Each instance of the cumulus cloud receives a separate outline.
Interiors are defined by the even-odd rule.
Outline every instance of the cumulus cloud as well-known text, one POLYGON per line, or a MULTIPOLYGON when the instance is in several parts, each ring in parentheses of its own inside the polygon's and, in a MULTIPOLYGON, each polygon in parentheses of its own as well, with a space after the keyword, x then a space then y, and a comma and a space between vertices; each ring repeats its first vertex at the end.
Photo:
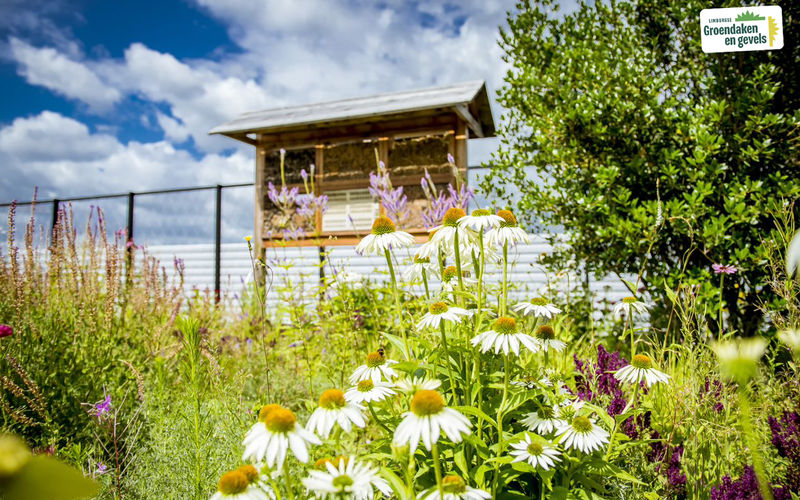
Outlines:
MULTIPOLYGON (((187 140, 189 136, 189 131, 184 124, 160 112, 157 112, 156 117, 158 123, 164 132, 166 138, 177 144, 181 143, 187 140)), ((145 118, 145 124, 149 126, 149 120, 145 118)))
POLYGON ((116 89, 106 84, 86 65, 70 59, 62 53, 51 47, 39 48, 13 37, 10 41, 10 49, 12 57, 17 61, 19 74, 30 84, 42 86, 66 97, 84 102, 92 109, 98 111, 106 111, 121 98, 121 93, 116 89))

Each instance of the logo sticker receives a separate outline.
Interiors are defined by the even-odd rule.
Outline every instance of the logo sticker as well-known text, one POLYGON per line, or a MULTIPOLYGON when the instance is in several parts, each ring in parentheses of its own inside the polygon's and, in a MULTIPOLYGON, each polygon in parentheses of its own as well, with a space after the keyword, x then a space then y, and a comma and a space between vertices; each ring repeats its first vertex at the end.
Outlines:
POLYGON ((755 6, 751 7, 708 9, 701 10, 700 19, 702 50, 707 53, 771 50, 781 49, 784 42, 782 16, 782 10, 780 6, 755 6))

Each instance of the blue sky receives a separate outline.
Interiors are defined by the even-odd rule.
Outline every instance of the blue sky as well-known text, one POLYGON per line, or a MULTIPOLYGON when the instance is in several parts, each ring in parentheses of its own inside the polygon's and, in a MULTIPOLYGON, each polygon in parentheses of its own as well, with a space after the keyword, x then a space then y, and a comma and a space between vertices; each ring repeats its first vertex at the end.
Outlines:
MULTIPOLYGON (((0 200, 29 199, 36 185, 43 198, 251 181, 253 149, 225 137, 207 135, 208 130, 244 111, 480 79, 486 80, 492 93, 501 85, 505 68, 496 39, 513 0, 410 1, 396 0, 170 0, 164 1, 4 0, 0 20, 0 77, 5 94, 0 112, 0 200)), ((484 159, 495 143, 471 145, 472 163, 484 159)))

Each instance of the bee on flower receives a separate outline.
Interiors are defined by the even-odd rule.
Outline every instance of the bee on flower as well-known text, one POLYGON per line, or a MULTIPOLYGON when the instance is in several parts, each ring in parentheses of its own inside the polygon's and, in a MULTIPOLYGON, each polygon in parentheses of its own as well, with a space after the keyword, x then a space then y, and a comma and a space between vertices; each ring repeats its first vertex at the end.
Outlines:
POLYGON ((604 429, 595 423, 595 421, 589 417, 581 415, 576 415, 568 423, 566 422, 557 429, 559 443, 567 449, 576 449, 588 454, 600 449, 609 442, 609 433, 604 429))
POLYGON ((394 222, 387 217, 378 217, 374 222, 372 228, 371 233, 363 238, 356 247, 356 252, 361 255, 365 254, 384 255, 387 250, 411 246, 414 242, 414 237, 409 233, 397 230, 394 222))
POLYGON ((309 457, 307 444, 321 445, 321 441, 312 433, 308 431, 299 424, 293 412, 276 404, 271 404, 262 407, 259 413, 258 420, 247 433, 243 441, 245 449, 243 456, 244 462, 251 459, 257 462, 264 460, 269 467, 281 470, 286 458, 287 449, 291 449, 296 458, 302 463, 307 462, 309 457))
POLYGON ((429 310, 416 325, 418 330, 438 328, 443 321, 449 322, 455 324, 459 323, 466 317, 472 314, 467 310, 462 308, 449 306, 443 302, 437 302, 429 306, 429 310))
POLYGON ((380 402, 390 397, 395 394, 391 384, 383 382, 375 383, 371 378, 367 378, 358 382, 356 386, 349 389, 345 394, 345 399, 349 402, 358 404, 366 402, 367 403, 380 402))
POLYGON ((558 352, 563 351, 566 347, 566 343, 555 338, 555 331, 551 325, 540 325, 537 329, 536 334, 536 338, 542 351, 547 352, 549 350, 553 350, 558 352))
POLYGON ((502 351, 506 356, 511 352, 518 356, 521 345, 525 347, 532 352, 537 352, 540 348, 539 342, 530 335, 518 331, 517 321, 513 318, 507 317, 501 317, 494 321, 491 329, 472 338, 471 343, 475 346, 479 345, 482 352, 487 352, 493 348, 496 354, 502 351))
POLYGON ((538 438, 532 440, 529 434, 525 433, 524 439, 511 445, 513 451, 509 452, 514 458, 513 462, 527 462, 533 467, 548 470, 554 468, 556 462, 560 462, 560 452, 548 442, 538 438))
POLYGON ((521 243, 526 244, 530 243, 530 237, 519 225, 516 218, 512 212, 508 210, 499 210, 496 215, 504 220, 498 227, 490 230, 486 236, 488 242, 493 246, 501 248, 507 245, 509 248, 521 243))
POLYGON ((233 471, 227 472, 219 479, 217 492, 212 496, 210 500, 271 500, 275 498, 274 494, 268 486, 260 480, 260 474, 255 466, 251 465, 245 465, 233 471))
POLYGON ((457 443, 462 440, 462 436, 470 433, 471 424, 467 418, 459 412, 446 406, 443 398, 436 390, 420 390, 411 398, 410 410, 403 415, 403 419, 396 429, 392 443, 399 446, 408 445, 413 455, 421 440, 426 449, 430 451, 433 444, 437 443, 443 432, 452 442, 457 443))
POLYGON ((515 304, 512 308, 513 311, 520 313, 526 316, 533 316, 539 318, 551 319, 557 314, 561 313, 562 311, 548 300, 542 297, 534 297, 528 302, 523 302, 515 304))
POLYGON ((324 462, 324 470, 312 470, 302 482, 309 492, 314 494, 319 498, 327 498, 331 499, 350 498, 357 500, 368 500, 374 498, 376 490, 380 492, 387 498, 391 496, 392 490, 387 481, 378 476, 378 469, 360 462, 354 457, 344 457, 335 461, 328 460, 324 462))
POLYGON ((353 425, 363 428, 367 424, 362 412, 364 408, 356 402, 347 401, 343 392, 337 389, 328 389, 320 396, 318 408, 313 412, 307 423, 306 428, 326 440, 336 423, 344 432, 350 432, 353 425))
POLYGON ((484 500, 489 499, 493 496, 486 491, 468 486, 464 480, 458 475, 453 474, 442 477, 442 484, 443 498, 440 494, 436 486, 431 489, 418 495, 418 499, 431 500, 484 500))
POLYGON ((645 315, 648 311, 648 305, 641 301, 639 301, 636 297, 630 296, 624 298, 614 306, 612 313, 615 318, 619 319, 623 319, 629 315, 632 317, 636 315, 645 315))
POLYGON ((390 382, 399 375, 391 366, 398 362, 386 358, 384 352, 380 350, 369 353, 366 357, 365 364, 357 367, 350 377, 350 384, 356 384, 363 380, 371 380, 376 384, 385 379, 390 382))
POLYGON ((647 355, 641 354, 637 354, 633 356, 630 364, 619 369, 614 373, 614 377, 619 381, 633 384, 639 384, 643 379, 648 388, 658 383, 668 383, 670 376, 654 368, 652 361, 647 355))

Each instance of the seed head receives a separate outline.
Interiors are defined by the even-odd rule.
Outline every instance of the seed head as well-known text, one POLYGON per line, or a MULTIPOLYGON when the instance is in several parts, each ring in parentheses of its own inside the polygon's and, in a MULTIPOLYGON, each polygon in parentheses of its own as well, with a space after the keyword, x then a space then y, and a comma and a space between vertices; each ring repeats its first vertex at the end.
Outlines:
POLYGON ((371 391, 374 387, 374 382, 370 379, 366 379, 361 381, 357 384, 357 389, 361 392, 367 392, 371 391))
POLYGON ((456 494, 466 493, 466 484, 460 476, 456 475, 448 475, 442 479, 442 486, 445 493, 456 494))
POLYGON ((372 234, 379 235, 387 234, 392 233, 396 231, 396 227, 393 221, 386 217, 378 217, 374 222, 372 228, 372 234))
POLYGON ((431 390, 421 390, 416 392, 410 403, 410 409, 416 416, 423 417, 438 414, 444 409, 445 405, 443 398, 437 391, 431 390))
POLYGON ((345 398, 342 391, 337 389, 328 389, 321 394, 319 401, 319 406, 328 410, 343 408, 346 404, 345 398))
POLYGON ((467 215, 464 210, 458 207, 454 207, 449 209, 448 209, 443 218, 442 225, 454 227, 457 226, 458 220, 467 215))
POLYGON ((236 471, 242 473, 247 479, 249 484, 251 484, 258 479, 260 475, 258 471, 255 466, 247 464, 249 465, 244 465, 239 467, 236 471))
POLYGON ((443 280, 445 281, 449 281, 457 277, 457 270, 455 266, 449 266, 444 269, 443 274, 443 280))
POLYGON ((501 317, 494 321, 492 326, 493 330, 501 334, 507 334, 505 335, 513 334, 517 332, 517 323, 515 319, 510 317, 501 317))
POLYGON ((528 445, 527 450, 530 455, 534 456, 538 456, 542 454, 543 450, 544 449, 542 444, 537 441, 533 441, 532 443, 528 445))
POLYGON ((652 368, 652 363, 651 359, 647 356, 643 354, 636 354, 632 359, 631 363, 635 368, 644 369, 648 369, 652 368))
POLYGON ((259 418, 258 418, 260 422, 265 423, 268 414, 272 411, 276 409, 283 408, 277 404, 267 404, 269 405, 262 406, 259 412, 259 418))
POLYGON ((491 215, 491 211, 484 209, 477 209, 472 211, 471 215, 474 217, 488 216, 491 215))
POLYGON ((436 315, 440 315, 448 311, 449 308, 446 303, 442 302, 437 302, 429 306, 429 313, 436 315))
POLYGON ((572 426, 575 430, 581 433, 585 433, 589 432, 593 429, 593 425, 591 421, 588 417, 582 416, 578 416, 573 419, 572 426))
POLYGON ((542 297, 536 297, 532 299, 531 298, 530 303, 533 305, 540 306, 544 306, 548 304, 549 302, 548 300, 542 297))
POLYGON ((496 214, 504 220, 501 224, 501 227, 516 227, 518 224, 517 220, 513 213, 509 210, 499 210, 496 214))
POLYGON ((221 477, 218 484, 218 490, 225 495, 235 495, 243 492, 248 488, 249 482, 247 476, 238 470, 228 472, 221 477))
POLYGON ((271 411, 266 415, 265 424, 268 430, 274 433, 287 433, 293 430, 296 424, 296 417, 292 411, 281 407, 271 411))
POLYGON ((343 474, 333 478, 332 485, 338 489, 341 490, 353 485, 354 483, 353 479, 348 476, 343 474))
POLYGON ((627 296, 629 297, 624 297, 622 300, 623 303, 628 304, 636 303, 637 301, 637 299, 636 298, 632 296, 627 296))
POLYGON ((544 340, 551 340, 555 338, 554 328, 550 325, 542 325, 538 327, 536 334, 537 338, 544 340))

